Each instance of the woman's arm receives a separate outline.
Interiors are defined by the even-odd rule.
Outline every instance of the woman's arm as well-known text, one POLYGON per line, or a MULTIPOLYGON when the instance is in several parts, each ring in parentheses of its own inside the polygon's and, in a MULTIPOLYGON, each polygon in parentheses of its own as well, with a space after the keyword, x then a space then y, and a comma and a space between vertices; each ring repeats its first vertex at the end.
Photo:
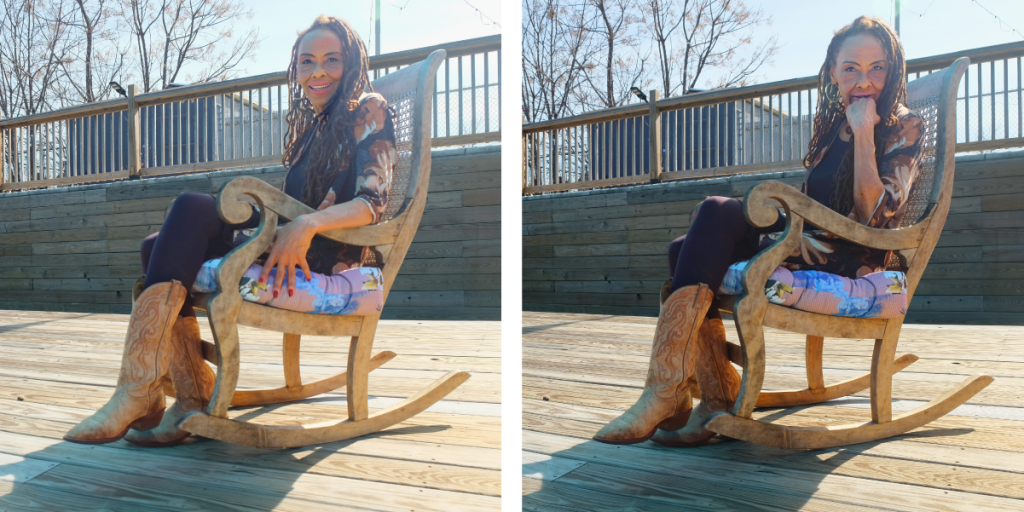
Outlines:
MULTIPOLYGON (((330 189, 316 212, 300 216, 278 229, 275 241, 260 278, 260 282, 264 282, 273 268, 278 267, 278 275, 286 271, 289 297, 293 294, 297 268, 302 268, 308 281, 313 278, 305 256, 315 235, 329 230, 362 226, 379 222, 385 209, 395 156, 393 125, 388 114, 386 101, 378 94, 369 94, 362 99, 360 111, 360 120, 356 127, 356 133, 359 142, 353 166, 358 173, 355 184, 355 197, 350 201, 335 205, 336 195, 334 188, 330 189)), ((284 279, 277 278, 274 284, 274 298, 278 295, 284 279)))
POLYGON ((859 222, 865 224, 870 220, 884 194, 884 185, 880 177, 875 155, 876 149, 874 137, 874 128, 881 121, 877 114, 875 101, 870 97, 853 102, 847 109, 847 119, 853 132, 854 146, 854 179, 853 188, 855 213, 859 222))
MULTIPOLYGON (((343 203, 331 206, 310 214, 300 216, 288 223, 278 228, 275 240, 260 277, 260 282, 264 283, 274 266, 287 273, 287 288, 289 296, 293 295, 297 267, 302 269, 307 280, 312 280, 312 274, 306 259, 306 254, 314 236, 318 233, 335 229, 356 227, 371 224, 375 218, 368 204, 360 198, 343 203)), ((276 299, 281 288, 283 279, 275 279, 273 293, 276 299)))

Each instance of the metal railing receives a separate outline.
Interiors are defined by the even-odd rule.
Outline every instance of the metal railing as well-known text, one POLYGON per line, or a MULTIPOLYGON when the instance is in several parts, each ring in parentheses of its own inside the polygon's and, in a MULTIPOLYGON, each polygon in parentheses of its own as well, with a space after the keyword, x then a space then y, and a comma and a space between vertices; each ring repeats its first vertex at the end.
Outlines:
MULTIPOLYGON (((657 90, 648 95, 650 103, 590 112, 574 117, 523 125, 523 194, 593 188, 623 184, 799 168, 811 137, 818 99, 817 77, 812 76, 753 86, 715 90, 658 100, 657 90)), ((974 151, 1024 146, 1024 102, 1022 98, 1022 61, 1024 43, 1011 43, 907 61, 908 81, 944 68, 960 57, 967 56, 972 62, 959 87, 957 110, 957 152, 974 151)))
MULTIPOLYGON (((2 191, 273 164, 281 162, 289 102, 285 71, 263 75, 137 94, 135 85, 128 86, 128 97, 0 121, 0 187, 2 191)), ((372 79, 420 61, 439 48, 448 54, 434 86, 431 129, 434 147, 500 141, 501 37, 497 35, 369 57, 372 79)))

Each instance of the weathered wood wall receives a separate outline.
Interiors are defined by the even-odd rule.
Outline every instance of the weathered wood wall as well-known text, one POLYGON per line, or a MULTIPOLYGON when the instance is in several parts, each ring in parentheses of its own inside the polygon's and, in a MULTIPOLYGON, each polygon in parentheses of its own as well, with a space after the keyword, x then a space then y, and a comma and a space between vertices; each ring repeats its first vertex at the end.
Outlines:
MULTIPOLYGON (((671 240, 686 233, 691 209, 708 195, 742 197, 748 189, 763 180, 779 180, 797 187, 803 181, 803 169, 684 182, 674 182, 528 197, 523 199, 523 296, 524 310, 644 315, 658 315, 658 291, 667 276, 667 246, 671 240)), ((1024 324, 1024 151, 958 157, 951 210, 943 232, 908 312, 908 322, 1024 324)))
MULTIPOLYGON (((281 165, 263 168, 108 183, 0 194, 0 309, 89 312, 130 312, 130 290, 141 272, 138 250, 144 237, 160 228, 167 204, 182 191, 214 193, 236 175, 255 175, 279 187, 285 175, 281 165)), ((434 150, 430 193, 420 228, 389 297, 384 316, 394 318, 500 319, 500 145, 465 149, 434 150)))

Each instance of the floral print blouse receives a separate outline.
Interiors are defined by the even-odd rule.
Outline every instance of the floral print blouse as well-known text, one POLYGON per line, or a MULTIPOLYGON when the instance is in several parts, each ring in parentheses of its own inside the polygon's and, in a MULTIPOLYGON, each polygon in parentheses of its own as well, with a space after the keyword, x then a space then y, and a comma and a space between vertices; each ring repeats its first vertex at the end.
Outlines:
MULTIPOLYGON (((322 202, 317 209, 322 210, 334 205, 354 200, 363 202, 368 206, 373 218, 371 225, 381 221, 388 199, 389 188, 396 160, 395 131, 391 111, 382 95, 370 92, 362 94, 354 130, 358 145, 354 162, 349 170, 338 173, 322 202)), ((373 247, 355 246, 315 236, 307 253, 307 261, 312 271, 330 275, 352 268, 361 267, 383 267, 383 256, 373 247)), ((301 198, 306 179, 305 168, 309 154, 305 154, 288 171, 283 189, 290 197, 301 198)))
MULTIPOLYGON (((898 227, 906 212, 911 192, 920 173, 919 165, 922 155, 922 137, 924 133, 924 124, 919 116, 903 105, 896 110, 899 123, 897 128, 885 143, 885 152, 878 170, 885 189, 869 219, 860 219, 855 211, 844 213, 851 219, 873 228, 894 229, 898 227)), ((791 270, 816 270, 851 278, 855 278, 883 270, 906 270, 900 260, 888 251, 868 248, 843 239, 826 231, 817 229, 805 227, 800 246, 784 261, 783 266, 791 270)), ((781 237, 781 232, 761 234, 758 243, 759 249, 765 249, 781 237)), ((808 177, 821 162, 828 150, 827 148, 812 164, 808 177)), ((803 186, 806 193, 806 178, 803 186)))

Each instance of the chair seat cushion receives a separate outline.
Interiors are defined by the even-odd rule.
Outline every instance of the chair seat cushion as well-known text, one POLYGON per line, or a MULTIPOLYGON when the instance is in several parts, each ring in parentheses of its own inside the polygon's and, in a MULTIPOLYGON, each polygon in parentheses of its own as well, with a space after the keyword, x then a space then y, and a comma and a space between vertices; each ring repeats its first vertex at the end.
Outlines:
MULTIPOLYGON (((243 300, 275 308, 307 313, 334 315, 368 315, 380 312, 383 304, 383 278, 380 269, 373 267, 360 267, 348 269, 333 275, 314 273, 311 281, 306 280, 301 268, 297 273, 294 296, 289 297, 283 285, 278 298, 273 298, 274 271, 269 275, 266 285, 258 282, 263 266, 254 263, 246 270, 238 286, 243 300)), ((204 262, 191 291, 209 294, 217 289, 213 273, 220 262, 220 258, 204 262)))
MULTIPOLYGON (((804 311, 835 316, 866 318, 893 318, 905 314, 907 309, 906 276, 903 272, 891 271, 877 272, 853 279, 818 271, 791 271, 783 267, 778 267, 765 284, 765 294, 771 303, 804 311)), ((744 261, 733 264, 729 267, 718 293, 722 295, 738 295, 742 293, 741 275, 748 262, 744 261)))

